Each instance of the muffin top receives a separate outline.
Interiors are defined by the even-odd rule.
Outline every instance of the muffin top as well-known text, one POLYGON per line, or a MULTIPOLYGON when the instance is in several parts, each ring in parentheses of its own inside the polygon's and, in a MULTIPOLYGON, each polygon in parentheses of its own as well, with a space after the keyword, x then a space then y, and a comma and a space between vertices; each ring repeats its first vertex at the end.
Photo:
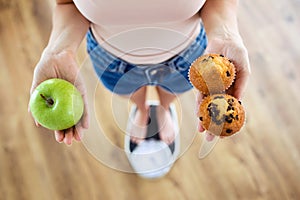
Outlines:
POLYGON ((216 135, 225 136, 229 136, 237 132, 241 129, 244 124, 245 118, 245 112, 241 102, 232 96, 227 94, 214 94, 216 95, 207 96, 201 103, 198 115, 199 118, 202 122, 202 126, 207 130, 216 135))
POLYGON ((218 54, 207 54, 200 57, 193 62, 190 67, 189 74, 189 79, 192 85, 202 93, 206 95, 219 93, 223 92, 230 87, 233 82, 235 78, 235 68, 233 63, 229 59, 222 55, 218 54))

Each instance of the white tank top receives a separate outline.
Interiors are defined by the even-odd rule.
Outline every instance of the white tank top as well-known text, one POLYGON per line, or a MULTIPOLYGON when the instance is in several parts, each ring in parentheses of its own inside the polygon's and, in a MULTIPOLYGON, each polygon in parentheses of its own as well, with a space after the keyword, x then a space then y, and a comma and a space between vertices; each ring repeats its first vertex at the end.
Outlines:
POLYGON ((131 63, 138 64, 155 64, 169 59, 183 50, 195 39, 199 32, 200 28, 200 17, 198 13, 206 0, 74 0, 75 5, 79 10, 91 23, 91 27, 94 35, 99 44, 105 49, 116 56, 121 58, 131 63))

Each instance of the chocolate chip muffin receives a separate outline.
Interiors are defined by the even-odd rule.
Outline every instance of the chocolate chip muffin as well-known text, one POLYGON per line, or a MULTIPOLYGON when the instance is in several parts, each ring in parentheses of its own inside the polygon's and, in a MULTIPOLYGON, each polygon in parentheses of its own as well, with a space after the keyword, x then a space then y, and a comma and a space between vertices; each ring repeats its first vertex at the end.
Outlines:
POLYGON ((193 62, 190 67, 189 73, 189 77, 190 81, 195 88, 205 95, 221 93, 230 87, 233 82, 235 78, 235 68, 233 63, 229 59, 222 55, 216 54, 208 54, 200 57, 193 62))
POLYGON ((199 110, 198 116, 202 124, 203 128, 218 136, 228 136, 232 135, 237 132, 243 127, 245 119, 245 113, 242 103, 232 96, 227 94, 216 94, 209 96, 205 97, 201 103, 199 110))

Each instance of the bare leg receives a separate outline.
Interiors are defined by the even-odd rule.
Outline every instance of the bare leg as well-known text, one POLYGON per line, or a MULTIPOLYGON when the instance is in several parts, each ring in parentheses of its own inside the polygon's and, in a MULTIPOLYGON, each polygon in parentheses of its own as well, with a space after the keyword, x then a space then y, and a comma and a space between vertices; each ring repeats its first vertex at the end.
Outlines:
POLYGON ((168 144, 170 144, 174 141, 175 137, 175 132, 171 114, 169 108, 171 103, 175 100, 176 96, 176 95, 169 92, 168 92, 160 87, 157 87, 157 91, 159 96, 161 106, 158 106, 157 111, 157 117, 160 133, 159 133, 161 140, 168 144))
POLYGON ((141 143, 139 142, 143 141, 146 136, 147 132, 147 126, 149 115, 149 107, 146 103, 146 86, 143 86, 130 96, 130 100, 134 103, 136 104, 137 108, 136 115, 135 113, 135 118, 133 119, 131 128, 130 132, 131 140, 136 143, 141 143))

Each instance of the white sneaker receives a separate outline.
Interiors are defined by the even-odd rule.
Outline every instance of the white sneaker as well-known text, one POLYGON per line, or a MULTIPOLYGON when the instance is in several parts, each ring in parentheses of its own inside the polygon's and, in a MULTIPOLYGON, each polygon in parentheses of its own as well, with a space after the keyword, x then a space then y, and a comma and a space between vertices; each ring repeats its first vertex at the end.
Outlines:
POLYGON ((180 149, 180 137, 179 132, 177 115, 175 107, 173 104, 170 107, 172 117, 174 124, 175 135, 175 139, 173 143, 169 145, 159 139, 158 132, 158 127, 156 117, 156 107, 159 105, 157 101, 149 101, 148 103, 150 106, 150 118, 151 120, 147 130, 147 135, 144 141, 139 144, 132 143, 130 140, 130 135, 128 132, 130 129, 130 120, 133 121, 136 111, 136 106, 132 106, 128 122, 127 129, 127 133, 125 137, 124 148, 130 163, 136 173, 141 177, 151 179, 158 178, 162 177, 168 173, 176 160, 178 156, 180 149))

